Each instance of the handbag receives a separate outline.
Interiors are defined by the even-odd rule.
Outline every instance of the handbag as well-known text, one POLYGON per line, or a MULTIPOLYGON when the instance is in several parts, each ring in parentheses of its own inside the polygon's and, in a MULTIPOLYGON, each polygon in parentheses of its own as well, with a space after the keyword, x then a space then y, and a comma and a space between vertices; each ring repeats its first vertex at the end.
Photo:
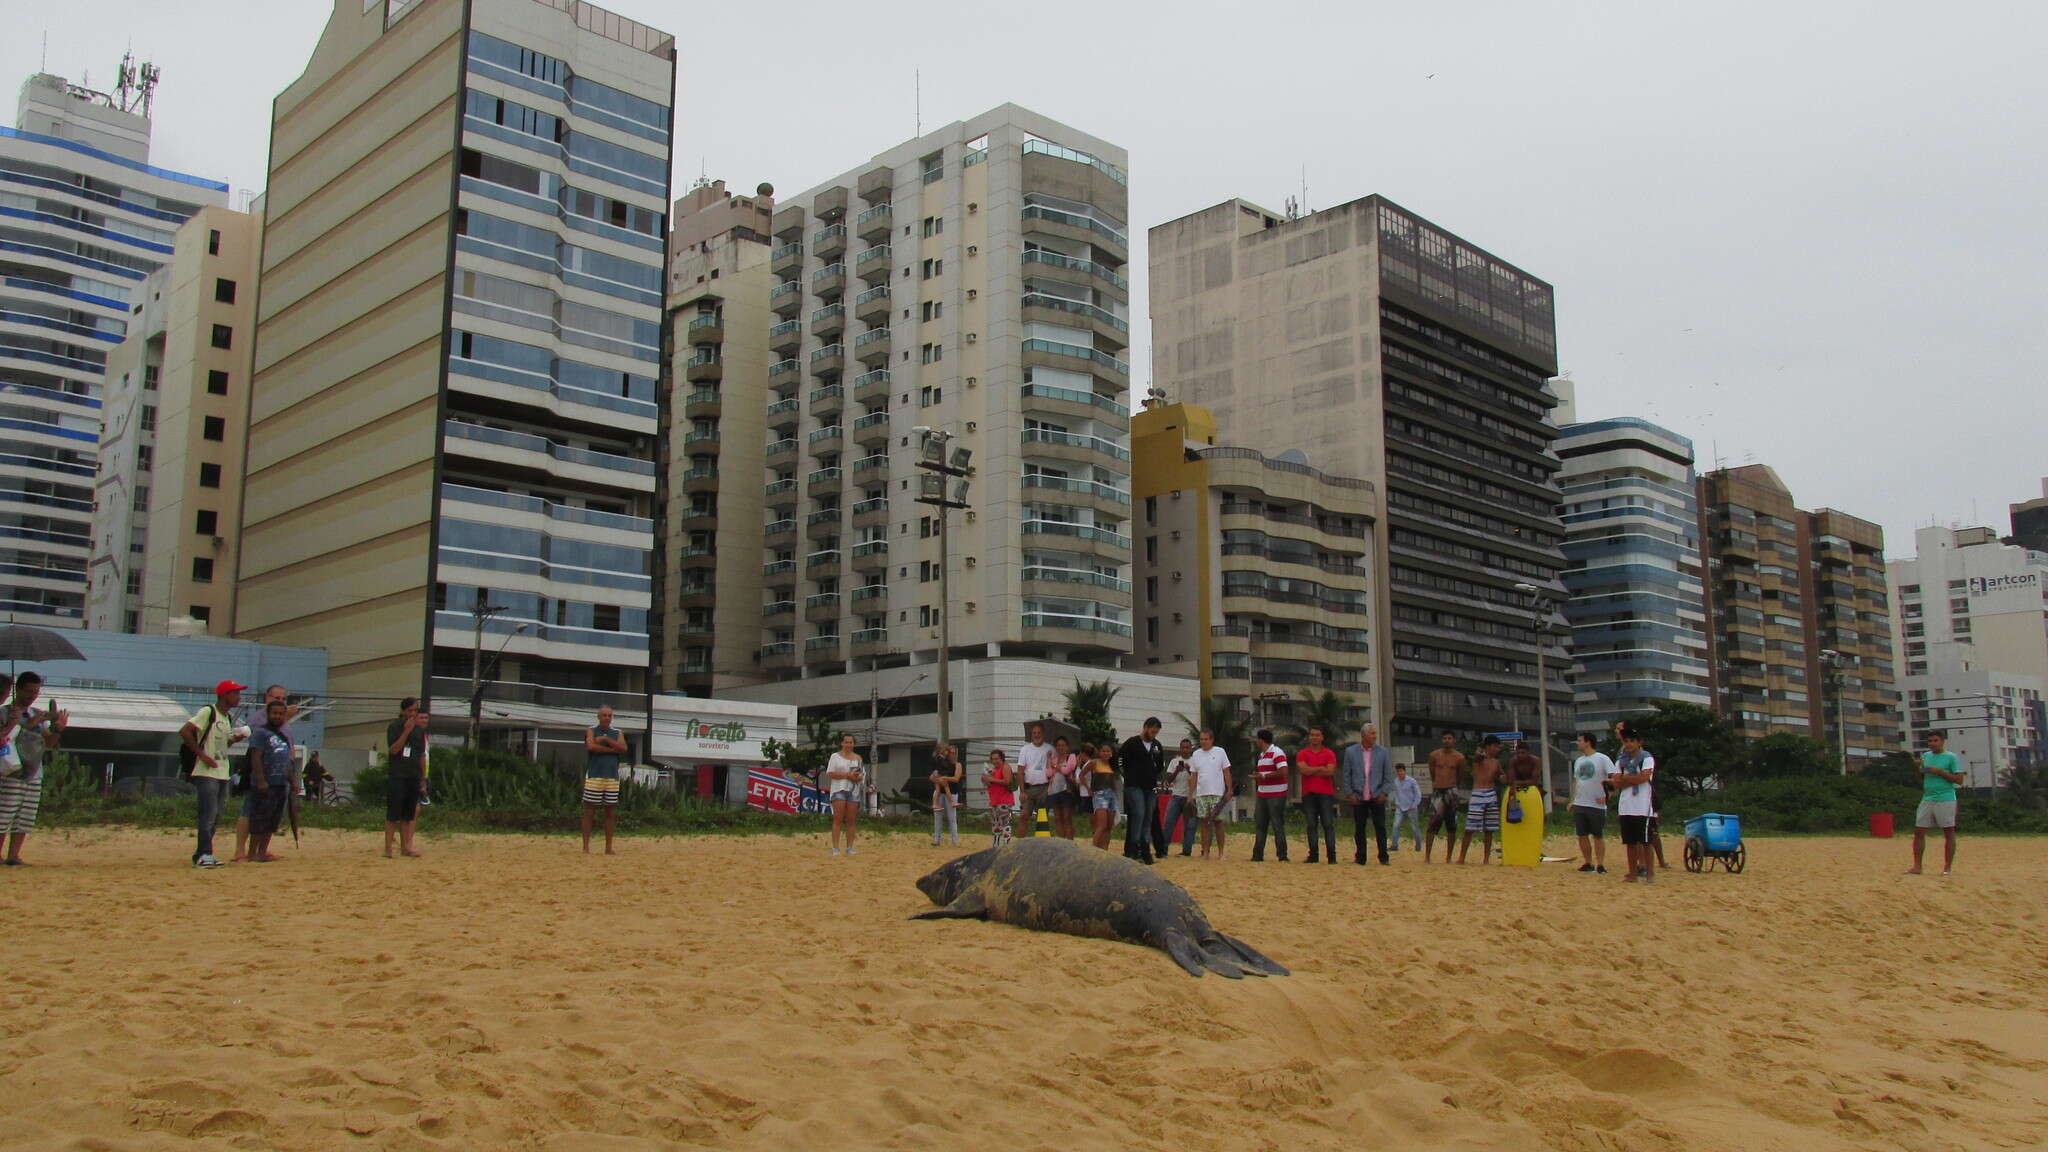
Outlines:
POLYGON ((1517 824, 1522 822, 1524 815, 1523 808, 1518 795, 1511 793, 1504 817, 1508 823, 1517 824))
POLYGON ((0 778, 11 777, 19 773, 22 767, 22 762, 14 743, 11 739, 0 745, 0 778))

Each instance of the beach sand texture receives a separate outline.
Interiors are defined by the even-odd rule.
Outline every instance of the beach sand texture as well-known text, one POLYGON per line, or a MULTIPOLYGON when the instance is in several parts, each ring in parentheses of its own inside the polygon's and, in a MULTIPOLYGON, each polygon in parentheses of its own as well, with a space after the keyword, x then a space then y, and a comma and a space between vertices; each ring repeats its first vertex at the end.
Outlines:
POLYGON ((190 840, 152 832, 38 834, 26 868, 0 870, 0 1147, 24 1149, 238 1148, 1060 1148, 1944 1149, 2048 1147, 2048 841, 1965 840, 1958 878, 1903 877, 1904 841, 1752 838, 1746 875, 1670 873, 1648 891, 1555 864, 1532 870, 1431 866, 1404 852, 1386 869, 1295 864, 1170 860, 1162 870, 1197 896, 1212 921, 1294 969, 1289 979, 1190 979, 1153 950, 972 922, 908 922, 926 904, 911 882, 950 854, 915 836, 866 838, 857 858, 830 858, 821 837, 627 839, 616 858, 583 857, 572 840, 497 835, 423 840, 425 860, 386 862, 366 834, 313 832, 286 863, 198 873, 182 865, 190 840))

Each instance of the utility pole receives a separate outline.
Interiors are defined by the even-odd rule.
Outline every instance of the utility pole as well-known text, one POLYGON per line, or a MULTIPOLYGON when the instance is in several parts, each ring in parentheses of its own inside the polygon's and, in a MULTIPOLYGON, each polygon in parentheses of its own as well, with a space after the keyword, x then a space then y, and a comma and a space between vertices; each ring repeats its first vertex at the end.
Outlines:
POLYGON ((937 675, 937 741, 950 746, 951 699, 950 694, 950 566, 949 528, 950 510, 967 508, 968 478, 972 475, 971 450, 963 447, 947 451, 953 433, 947 430, 922 427, 912 429, 923 437, 919 468, 924 470, 916 502, 935 507, 939 545, 939 645, 937 675), (948 481, 954 482, 953 491, 948 493, 948 481))
POLYGON ((1549 807, 1554 810, 1558 807, 1563 789, 1556 786, 1551 776, 1549 716, 1547 706, 1547 678, 1544 615, 1544 603, 1539 587, 1522 581, 1514 586, 1530 596, 1533 634, 1536 652, 1537 700, 1539 713, 1539 777, 1550 796, 1549 807))
POLYGON ((482 640, 485 623, 492 617, 506 610, 504 606, 486 605, 480 597, 472 607, 474 634, 472 661, 472 679, 469 704, 469 716, 466 746, 473 749, 478 746, 480 734, 481 701, 483 688, 482 663, 482 640))
POLYGON ((870 721, 868 745, 867 771, 864 775, 864 789, 866 793, 862 808, 873 814, 875 792, 873 783, 876 772, 875 766, 878 758, 879 718, 879 690, 878 681, 870 668, 870 721))

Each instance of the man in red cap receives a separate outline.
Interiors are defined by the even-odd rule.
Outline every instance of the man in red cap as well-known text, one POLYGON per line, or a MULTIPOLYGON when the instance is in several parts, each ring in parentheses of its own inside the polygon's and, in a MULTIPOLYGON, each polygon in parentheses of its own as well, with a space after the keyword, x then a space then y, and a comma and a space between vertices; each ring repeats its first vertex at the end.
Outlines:
POLYGON ((229 782, 228 748, 237 740, 232 711, 240 702, 240 693, 247 687, 231 680, 222 680, 215 687, 215 702, 201 709, 180 730, 181 739, 194 754, 192 780, 198 795, 197 843, 192 859, 193 867, 215 868, 223 865, 213 854, 213 835, 229 782))

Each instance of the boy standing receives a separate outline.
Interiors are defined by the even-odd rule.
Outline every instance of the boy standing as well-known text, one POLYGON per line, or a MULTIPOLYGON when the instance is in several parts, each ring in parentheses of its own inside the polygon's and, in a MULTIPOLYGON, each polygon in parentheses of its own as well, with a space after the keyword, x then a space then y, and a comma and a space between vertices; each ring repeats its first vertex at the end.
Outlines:
POLYGON ((1923 796, 1916 813, 1913 846, 1913 865, 1906 874, 1917 875, 1921 873, 1925 838, 1928 828, 1940 828, 1944 837, 1944 859, 1942 877, 1951 875, 1956 846, 1957 785, 1964 780, 1957 757, 1945 751, 1945 733, 1937 731, 1927 735, 1928 751, 1922 754, 1920 768, 1923 785, 1923 796))
POLYGON ((1419 812, 1422 796, 1419 782, 1408 775, 1407 765, 1395 765, 1394 803, 1395 811, 1393 822, 1391 850, 1397 853, 1400 848, 1401 830, 1405 822, 1413 837, 1415 850, 1421 850, 1424 844, 1419 812))
POLYGON ((1654 854, 1650 846, 1651 792, 1655 769, 1655 758, 1642 747, 1642 734, 1631 725, 1623 724, 1623 753, 1617 764, 1617 774, 1610 778, 1619 792, 1617 805, 1623 843, 1628 856, 1628 882, 1654 883, 1654 854))
POLYGON ((1501 805, 1498 786, 1502 772, 1499 756, 1501 743, 1498 738, 1489 736, 1482 742, 1480 758, 1473 764, 1473 786, 1467 810, 1464 835, 1457 862, 1464 863, 1474 831, 1479 831, 1483 838, 1482 864, 1490 863, 1492 840, 1500 828, 1501 805))
POLYGON ((1441 827, 1446 837, 1446 862, 1451 863, 1451 848, 1457 837, 1456 813, 1460 805, 1458 792, 1461 776, 1466 767, 1466 758, 1457 747, 1457 735, 1445 730, 1441 735, 1439 748, 1431 752, 1428 759, 1432 782, 1424 847, 1426 863, 1430 860, 1436 831, 1441 827))
POLYGON ((1572 814, 1582 856, 1582 865, 1577 871, 1604 874, 1604 827, 1607 815, 1608 780, 1617 772, 1614 762, 1597 748, 1596 737, 1589 731, 1578 735, 1578 755, 1572 767, 1572 814))

